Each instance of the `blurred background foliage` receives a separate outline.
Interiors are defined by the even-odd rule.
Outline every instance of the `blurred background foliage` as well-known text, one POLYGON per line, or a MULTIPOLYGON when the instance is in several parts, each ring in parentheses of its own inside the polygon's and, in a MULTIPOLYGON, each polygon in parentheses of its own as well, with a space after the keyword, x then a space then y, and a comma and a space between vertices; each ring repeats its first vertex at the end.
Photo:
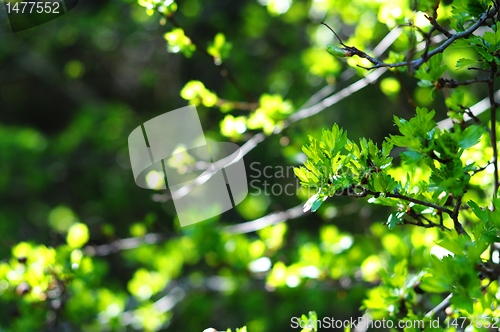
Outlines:
MULTIPOLYGON (((387 208, 368 206, 365 201, 336 197, 326 202, 318 212, 246 234, 231 234, 223 226, 242 223, 304 203, 307 193, 275 194, 269 190, 290 183, 299 188, 291 170, 286 177, 276 171, 299 165, 304 159, 301 148, 309 135, 318 136, 322 129, 336 123, 348 130, 351 140, 363 136, 380 143, 387 134, 394 134, 392 115, 408 118, 415 112, 408 98, 436 110, 438 120, 446 117, 445 91, 431 98, 431 88, 418 86, 405 72, 387 72, 375 83, 321 113, 291 125, 278 135, 269 135, 324 85, 338 90, 369 73, 358 68, 353 79, 343 76, 359 59, 338 60, 325 51, 326 43, 336 42, 332 33, 319 23, 324 19, 346 43, 370 51, 397 25, 406 23, 427 24, 406 0, 380 1, 300 0, 186 1, 162 2, 167 17, 152 8, 160 3, 146 0, 82 0, 72 11, 53 21, 15 34, 11 33, 5 10, 1 8, 0 86, 0 331, 200 331, 211 326, 219 330, 246 326, 250 332, 290 330, 290 319, 314 309, 320 317, 326 316, 346 319, 362 315, 360 308, 368 290, 381 283, 380 268, 392 273, 398 262, 430 252, 439 231, 405 226, 386 229, 387 208), (126 139, 134 128, 157 115, 185 106, 188 102, 196 105, 207 137, 220 141, 229 140, 242 143, 261 130, 270 137, 244 157, 251 193, 241 205, 217 218, 180 229, 172 201, 162 202, 162 192, 144 190, 134 185, 126 139), (260 173, 267 167, 269 178, 260 173)), ((396 52, 407 50, 414 35, 411 29, 404 30, 390 49, 396 52)), ((463 90, 468 105, 485 97, 485 92, 473 87, 463 90)), ((465 51, 457 48, 447 50, 450 68, 465 51)), ((450 16, 451 5, 441 4, 439 16, 444 22, 450 16)), ((422 269, 429 262, 412 259, 412 269, 422 269)), ((441 297, 427 299, 435 305, 441 297)))

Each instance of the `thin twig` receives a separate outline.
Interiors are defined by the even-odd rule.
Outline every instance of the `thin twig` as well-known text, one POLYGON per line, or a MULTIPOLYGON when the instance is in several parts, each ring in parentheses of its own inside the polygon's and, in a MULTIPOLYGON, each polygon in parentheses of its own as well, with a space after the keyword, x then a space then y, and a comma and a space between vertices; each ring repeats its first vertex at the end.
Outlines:
POLYGON ((476 124, 481 126, 485 128, 491 136, 491 129, 480 120, 470 109, 471 108, 465 108, 464 106, 460 105, 459 105, 464 111, 464 113, 468 115, 476 124))
POLYGON ((396 191, 395 193, 386 193, 385 196, 388 197, 396 198, 404 200, 415 203, 416 204, 433 208, 437 210, 445 213, 451 216, 454 212, 443 206, 428 202, 403 195, 396 191))
POLYGON ((403 221, 402 225, 412 225, 421 227, 426 228, 431 228, 436 227, 441 229, 442 230, 450 231, 450 229, 449 229, 443 225, 428 221, 428 223, 424 223, 420 220, 412 221, 405 219, 403 219, 403 221))
POLYGON ((108 244, 100 245, 89 245, 84 248, 84 250, 87 256, 106 256, 125 250, 134 249, 144 245, 154 244, 162 242, 169 238, 166 234, 156 233, 151 233, 141 237, 135 237, 116 240, 108 244))
MULTIPOLYGON (((439 212, 448 214, 454 222, 455 229, 459 235, 468 235, 461 225, 458 220, 458 213, 461 203, 461 197, 459 197, 453 211, 443 206, 404 195, 400 194, 398 191, 394 191, 394 193, 388 193, 374 192, 366 188, 353 185, 345 190, 339 190, 336 194, 346 196, 357 198, 363 198, 369 196, 379 197, 383 195, 388 198, 396 198, 417 204, 423 206, 431 207, 439 211, 439 212)), ((436 224, 431 227, 441 227, 440 225, 436 224)), ((426 220, 430 222, 427 218, 426 220)))
POLYGON ((455 79, 450 79, 440 78, 438 81, 437 86, 440 88, 446 87, 447 88, 455 88, 461 86, 467 85, 479 82, 483 82, 487 83, 491 80, 488 78, 475 78, 463 81, 453 80, 455 79))
POLYGON ((259 230, 268 226, 284 221, 301 217, 309 213, 303 212, 303 204, 298 205, 285 211, 276 212, 269 214, 265 216, 252 221, 224 227, 223 230, 231 234, 238 234, 247 233, 259 230))
POLYGON ((448 38, 452 38, 452 34, 440 25, 438 24, 436 19, 433 17, 431 17, 426 14, 424 16, 431 24, 435 29, 443 34, 448 38))
POLYGON ((433 308, 433 309, 426 313, 425 317, 432 317, 436 314, 446 309, 450 304, 450 299, 451 299, 453 295, 451 292, 445 299, 433 308))
MULTIPOLYGON (((453 34, 440 45, 431 51, 427 52, 425 49, 423 54, 420 58, 413 60, 394 63, 386 63, 374 58, 369 57, 363 52, 354 47, 348 47, 348 50, 361 57, 368 59, 375 66, 369 67, 358 66, 368 70, 385 67, 391 68, 407 66, 409 67, 410 72, 417 70, 420 66, 434 56, 443 52, 454 42, 459 39, 466 38, 468 37, 475 31, 489 18, 493 16, 497 13, 498 9, 496 7, 492 10, 489 10, 481 15, 479 19, 467 29, 459 33, 453 34)), ((426 48, 428 49, 429 44, 426 48)))
POLYGON ((485 166, 477 168, 478 169, 473 170, 471 175, 474 175, 485 170, 489 165, 493 164, 492 160, 491 162, 490 160, 485 166))
POLYGON ((222 107, 229 104, 232 108, 240 110, 250 111, 254 111, 259 108, 259 103, 243 102, 239 101, 225 100, 227 99, 218 98, 216 104, 217 107, 222 107))
POLYGON ((456 230, 458 234, 463 235, 467 235, 467 233, 458 219, 459 212, 462 202, 463 195, 457 198, 452 215, 450 215, 450 216, 454 223, 455 230, 456 230))
MULTIPOLYGON (((482 113, 488 110, 491 106, 490 99, 489 97, 486 97, 479 102, 470 107, 470 111, 473 115, 477 116, 482 113)), ((449 129, 453 128, 454 124, 454 122, 450 117, 438 122, 438 128, 443 129, 449 129)), ((495 92, 494 97, 496 98, 500 98, 500 90, 499 90, 495 92)), ((471 120, 471 116, 467 115, 463 117, 465 122, 466 121, 471 120)))
POLYGON ((322 22, 320 23, 324 25, 330 30, 331 30, 339 41, 340 44, 345 47, 348 48, 348 46, 346 46, 338 35, 329 25, 324 22, 322 22))
POLYGON ((496 112, 497 104, 495 101, 495 94, 494 81, 497 70, 497 65, 493 60, 490 64, 491 66, 490 81, 488 84, 488 91, 490 103, 490 112, 491 130, 490 134, 491 139, 491 143, 493 151, 493 159, 492 161, 494 165, 494 185, 493 198, 495 198, 497 194, 499 186, 498 160, 497 138, 496 129, 496 112))

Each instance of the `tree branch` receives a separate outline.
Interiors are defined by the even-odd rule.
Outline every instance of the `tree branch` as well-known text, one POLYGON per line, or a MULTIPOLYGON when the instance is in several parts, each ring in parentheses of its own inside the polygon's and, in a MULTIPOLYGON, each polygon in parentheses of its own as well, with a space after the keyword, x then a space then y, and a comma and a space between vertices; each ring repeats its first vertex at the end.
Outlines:
POLYGON ((496 111, 497 105, 495 101, 495 95, 494 80, 496 75, 497 69, 497 64, 493 61, 490 63, 491 67, 491 71, 489 79, 488 88, 488 92, 490 104, 490 110, 491 130, 490 135, 493 152, 493 160, 492 160, 494 167, 494 184, 493 197, 495 198, 497 194, 499 186, 498 160, 497 138, 496 127, 496 111))
POLYGON ((412 221, 405 219, 403 219, 403 225, 412 225, 421 227, 426 228, 431 228, 436 227, 441 229, 442 230, 450 231, 451 230, 441 224, 439 224, 432 222, 426 218, 423 218, 429 223, 423 223, 421 220, 417 219, 415 220, 417 221, 412 221))
POLYGON ((134 249, 139 247, 143 245, 154 244, 162 242, 170 238, 167 235, 158 233, 151 233, 141 237, 134 237, 116 240, 108 244, 100 245, 89 245, 84 248, 84 250, 87 256, 107 256, 119 252, 123 250, 134 249))
POLYGON ((358 66, 368 70, 385 67, 390 68, 408 66, 409 71, 413 72, 435 55, 443 52, 454 42, 459 39, 466 38, 468 37, 482 25, 487 19, 492 17, 497 13, 498 9, 496 7, 492 10, 489 10, 481 15, 477 21, 464 31, 454 34, 449 33, 449 37, 442 44, 431 51, 429 51, 430 43, 427 44, 421 57, 417 59, 409 61, 405 61, 394 63, 386 63, 375 58, 370 57, 364 52, 354 47, 346 47, 346 50, 357 56, 368 59, 375 66, 369 67, 358 66))
POLYGON ((479 82, 485 82, 487 83, 491 80, 488 78, 475 78, 463 81, 459 81, 452 79, 439 78, 438 83, 437 82, 437 87, 442 88, 444 87, 449 88, 455 88, 459 86, 462 86, 471 84, 479 82))
POLYGON ((239 234, 253 232, 274 224, 284 221, 301 217, 302 216, 308 214, 303 212, 303 204, 298 205, 285 211, 276 212, 257 219, 252 221, 224 227, 223 230, 231 234, 239 234))
POLYGON ((396 191, 395 193, 385 193, 386 197, 398 198, 404 200, 415 203, 416 204, 433 208, 439 211, 446 213, 451 216, 454 212, 443 206, 417 199, 407 196, 403 195, 396 191))
POLYGON ((243 102, 239 101, 225 100, 227 99, 218 98, 216 102, 216 106, 218 107, 222 107, 228 104, 229 104, 235 109, 249 111, 254 111, 259 108, 259 103, 243 102))
POLYGON ((458 219, 459 211, 461 206, 463 195, 458 197, 454 207, 453 213, 450 216, 454 223, 455 230, 456 230, 458 234, 463 235, 467 235, 467 233, 461 224, 458 219))
POLYGON ((453 295, 451 292, 446 298, 431 310, 430 311, 426 313, 425 317, 432 317, 436 314, 446 309, 450 304, 450 299, 451 299, 453 295))
POLYGON ((448 38, 452 38, 452 34, 440 25, 437 22, 436 18, 428 16, 429 15, 425 14, 425 18, 429 21, 434 28, 436 30, 440 32, 448 38))

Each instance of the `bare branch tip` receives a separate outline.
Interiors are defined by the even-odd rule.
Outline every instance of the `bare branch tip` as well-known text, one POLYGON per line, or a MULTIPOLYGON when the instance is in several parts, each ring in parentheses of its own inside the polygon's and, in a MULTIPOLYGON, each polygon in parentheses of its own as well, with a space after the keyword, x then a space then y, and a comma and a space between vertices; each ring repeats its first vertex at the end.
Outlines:
POLYGON ((342 46, 347 47, 343 42, 336 32, 326 23, 325 22, 321 22, 321 24, 325 25, 329 30, 333 32, 333 33, 339 41, 342 46))

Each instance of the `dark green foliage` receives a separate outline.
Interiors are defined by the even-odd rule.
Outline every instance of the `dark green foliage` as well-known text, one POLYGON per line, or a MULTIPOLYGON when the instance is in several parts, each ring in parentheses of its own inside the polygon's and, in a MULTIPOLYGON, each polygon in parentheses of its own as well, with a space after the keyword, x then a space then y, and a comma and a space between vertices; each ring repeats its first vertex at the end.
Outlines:
MULTIPOLYGON (((498 281, 500 274, 495 246, 500 236, 496 140, 496 85, 500 46, 497 2, 483 0, 396 2, 336 1, 182 1, 132 0, 87 3, 51 22, 15 35, 2 31, 0 90, 0 232, 2 240, 0 270, 0 331, 202 331, 212 325, 217 330, 248 332, 289 331, 293 322, 300 322, 303 332, 319 331, 326 316, 346 321, 359 317, 396 323, 423 320, 430 331, 432 320, 441 317, 438 329, 450 331, 463 317, 471 327, 478 318, 491 322, 500 319, 498 281), (218 217, 181 229, 170 196, 153 183, 149 192, 135 186, 128 160, 127 135, 141 123, 187 104, 196 105, 207 139, 239 142, 246 147, 245 161, 251 193, 240 205, 218 217), (490 102, 493 110, 477 115, 483 98, 490 102), (339 38, 321 24, 324 18, 339 38), (275 189, 294 188, 277 194, 275 189)), ((186 166, 194 166, 186 154, 186 166)))

